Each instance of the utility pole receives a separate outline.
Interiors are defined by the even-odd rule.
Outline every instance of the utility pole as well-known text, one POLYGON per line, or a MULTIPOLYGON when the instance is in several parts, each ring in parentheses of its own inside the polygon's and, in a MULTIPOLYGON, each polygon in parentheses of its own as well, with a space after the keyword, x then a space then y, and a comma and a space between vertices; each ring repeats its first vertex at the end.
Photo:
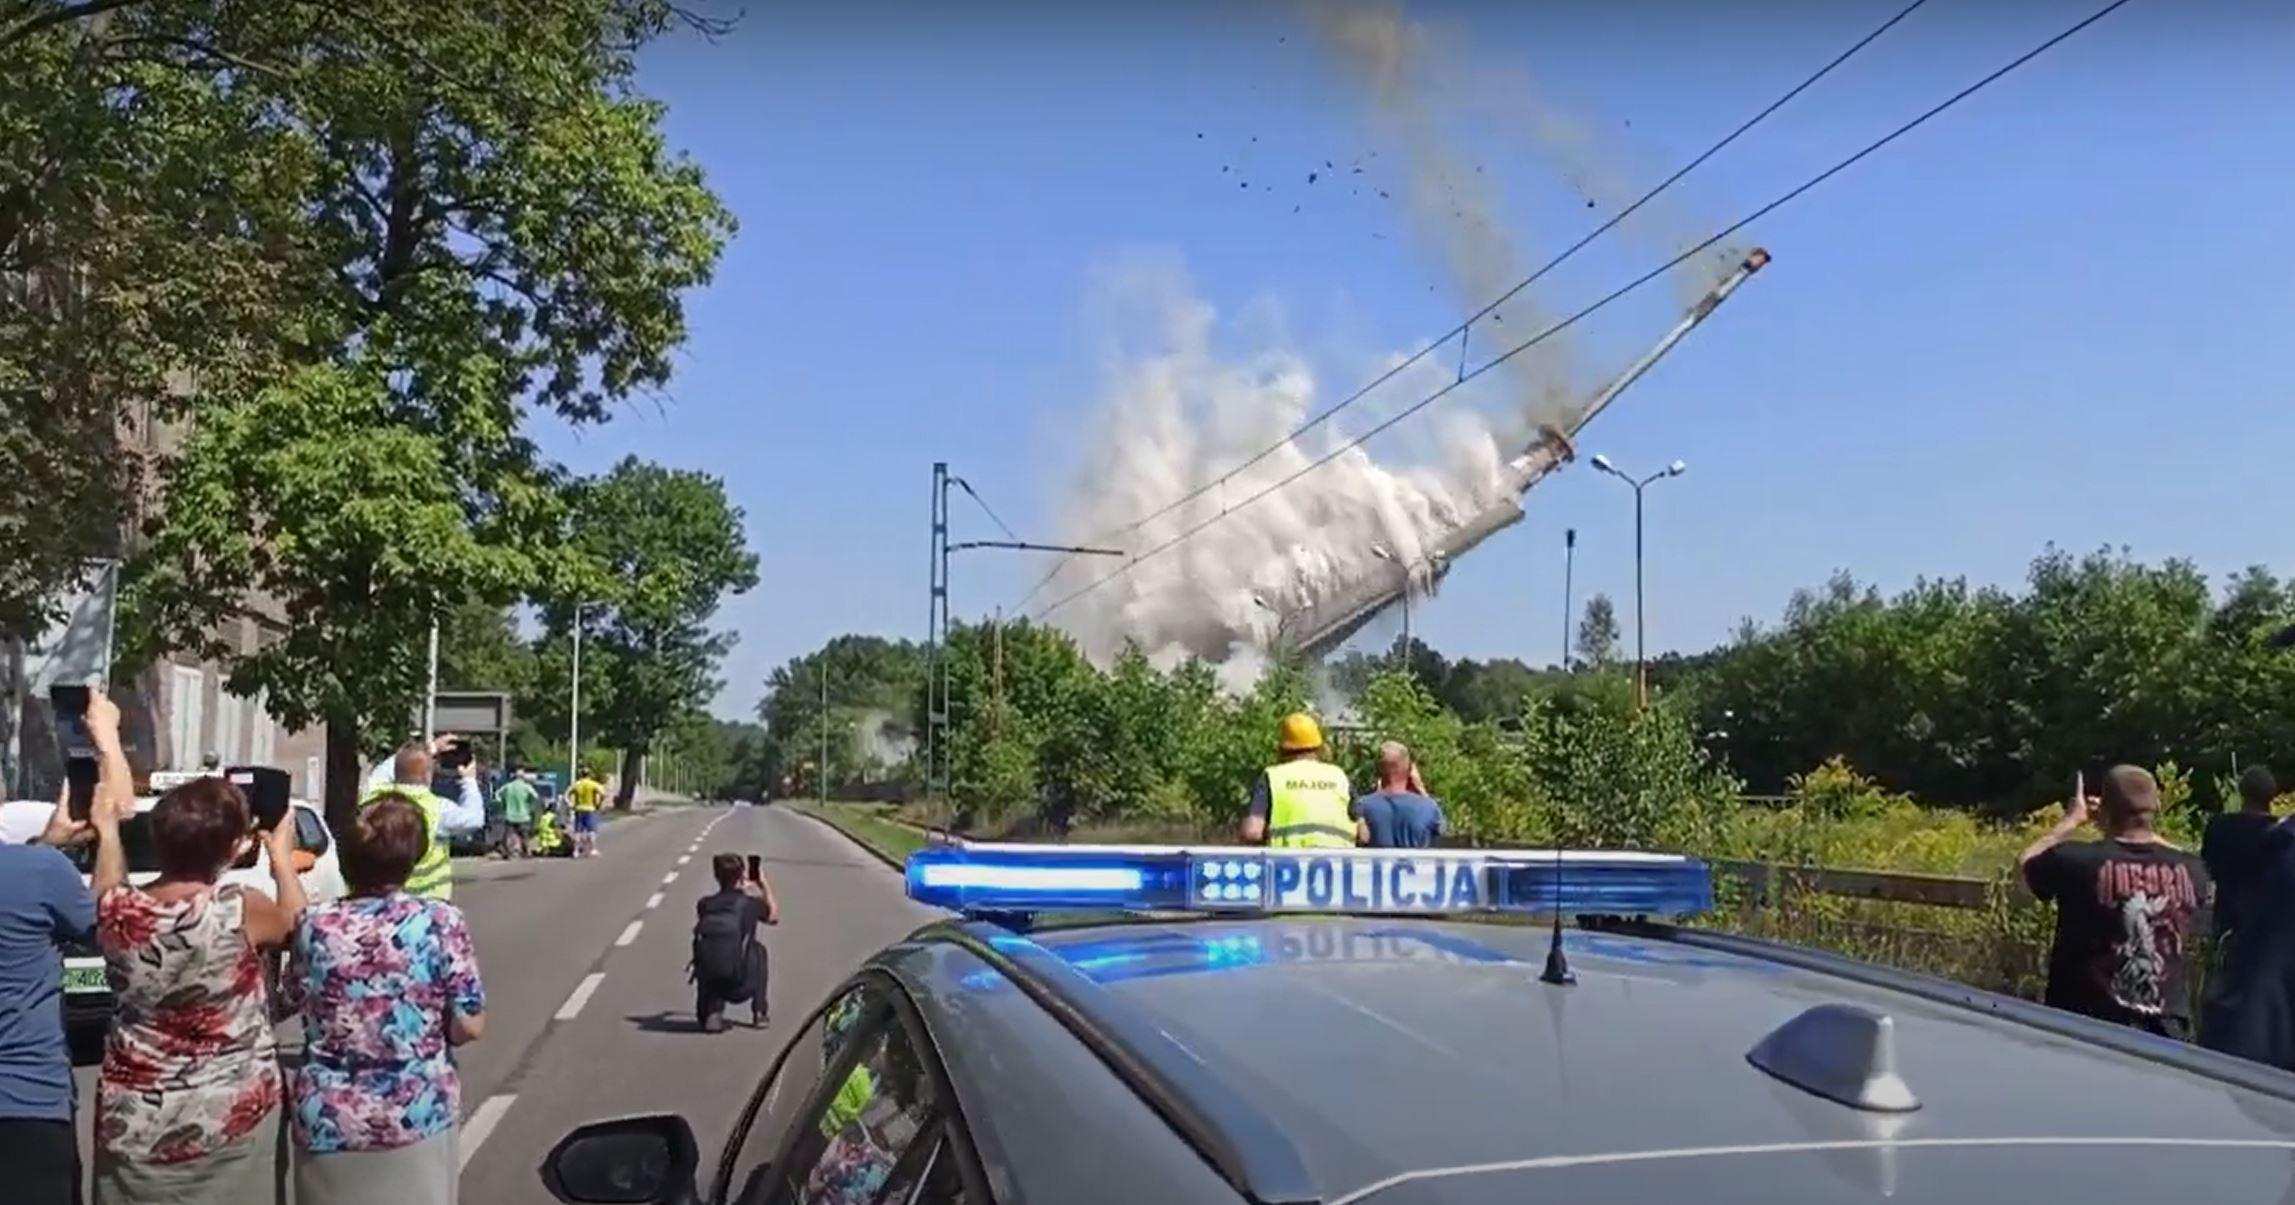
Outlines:
POLYGON ((924 793, 928 803, 943 795, 940 765, 947 757, 949 709, 946 638, 948 631, 948 491, 950 478, 947 462, 934 462, 932 488, 930 608, 927 633, 927 719, 924 793))
POLYGON ((819 675, 821 692, 819 722, 821 734, 820 768, 817 776, 819 799, 824 808, 828 800, 827 786, 829 775, 829 688, 827 663, 825 655, 820 664, 819 675))
POLYGON ((569 712, 569 764, 567 786, 571 786, 580 776, 579 718, 580 714, 580 681, 583 604, 577 603, 574 608, 570 703, 569 712))
POLYGON ((1576 534, 1574 528, 1567 528, 1565 534, 1565 581, 1562 614, 1561 666, 1565 675, 1571 671, 1572 604, 1576 534))
POLYGON ((423 712, 423 739, 426 748, 435 740, 436 697, 439 689, 439 625, 435 616, 430 625, 428 640, 427 681, 423 712))

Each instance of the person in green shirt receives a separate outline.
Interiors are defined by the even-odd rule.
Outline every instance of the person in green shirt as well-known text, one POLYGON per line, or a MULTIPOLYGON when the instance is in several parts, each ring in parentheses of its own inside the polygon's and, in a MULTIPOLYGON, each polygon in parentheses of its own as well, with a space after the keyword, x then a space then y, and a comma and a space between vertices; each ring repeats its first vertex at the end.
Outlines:
POLYGON ((512 780, 500 789, 497 796, 505 825, 504 843, 506 856, 527 857, 535 812, 539 799, 530 768, 522 767, 515 771, 512 780))

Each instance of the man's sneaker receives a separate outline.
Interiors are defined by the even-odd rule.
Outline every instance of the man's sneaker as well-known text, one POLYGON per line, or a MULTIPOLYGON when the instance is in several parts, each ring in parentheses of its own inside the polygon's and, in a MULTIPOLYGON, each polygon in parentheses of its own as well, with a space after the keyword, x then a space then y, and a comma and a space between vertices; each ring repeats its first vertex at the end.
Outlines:
POLYGON ((719 1013, 710 1016, 702 1021, 700 1028, 704 1033, 721 1033, 726 1030, 727 1024, 723 1015, 719 1013))

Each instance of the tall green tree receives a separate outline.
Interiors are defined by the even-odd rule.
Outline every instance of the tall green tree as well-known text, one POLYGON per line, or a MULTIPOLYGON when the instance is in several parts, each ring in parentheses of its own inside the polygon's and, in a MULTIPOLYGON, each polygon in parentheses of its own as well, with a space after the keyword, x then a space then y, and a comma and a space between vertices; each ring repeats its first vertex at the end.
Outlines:
POLYGON ((1613 603, 1606 594, 1597 593, 1586 602, 1576 634, 1575 646, 1578 659, 1586 667, 1598 669, 1608 668, 1617 662, 1620 631, 1613 603))
POLYGON ((698 724, 707 701, 722 685, 715 672, 734 638, 707 626, 724 598, 756 586, 758 559, 746 548, 742 511, 728 502, 722 480, 699 472, 668 469, 630 457, 573 491, 571 548, 596 572, 604 587, 588 604, 552 606, 550 647, 571 643, 557 638, 578 621, 583 629, 583 723, 623 755, 616 806, 628 808, 656 736, 674 723, 698 724))
POLYGON ((707 280, 733 224, 694 166, 664 146, 661 107, 634 91, 636 51, 679 22, 678 10, 652 0, 533 0, 511 21, 482 10, 390 0, 357 7, 151 0, 118 9, 106 38, 133 40, 138 67, 112 98, 117 122, 149 122, 144 98, 255 148, 153 186, 169 198, 196 197, 214 253, 258 273, 245 358, 262 371, 192 380, 192 435, 165 486, 134 596, 147 648, 202 645, 217 619, 274 604, 290 618, 283 639, 247 655, 218 647, 237 691, 266 690, 281 720, 327 723, 329 805, 350 804, 362 749, 401 736, 418 694, 427 624, 459 602, 586 595, 581 560, 560 553, 569 531, 558 474, 539 459, 523 427, 537 408, 580 423, 604 419, 616 403, 664 384, 685 331, 681 294, 707 280))

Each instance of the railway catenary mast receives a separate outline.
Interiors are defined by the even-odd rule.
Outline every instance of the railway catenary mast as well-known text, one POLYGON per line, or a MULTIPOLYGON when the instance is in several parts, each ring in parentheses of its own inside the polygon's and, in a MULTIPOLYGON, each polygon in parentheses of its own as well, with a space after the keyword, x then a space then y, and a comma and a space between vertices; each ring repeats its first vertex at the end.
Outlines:
POLYGON ((1574 437, 1770 259, 1766 250, 1755 249, 1698 301, 1650 350, 1599 390, 1568 420, 1567 428, 1546 426, 1540 439, 1506 464, 1503 499, 1435 540, 1420 566, 1406 580, 1388 572, 1371 575, 1281 617, 1282 644, 1316 657, 1331 651, 1409 593, 1428 594, 1463 554, 1524 517, 1520 497, 1561 464, 1575 457, 1574 437))

